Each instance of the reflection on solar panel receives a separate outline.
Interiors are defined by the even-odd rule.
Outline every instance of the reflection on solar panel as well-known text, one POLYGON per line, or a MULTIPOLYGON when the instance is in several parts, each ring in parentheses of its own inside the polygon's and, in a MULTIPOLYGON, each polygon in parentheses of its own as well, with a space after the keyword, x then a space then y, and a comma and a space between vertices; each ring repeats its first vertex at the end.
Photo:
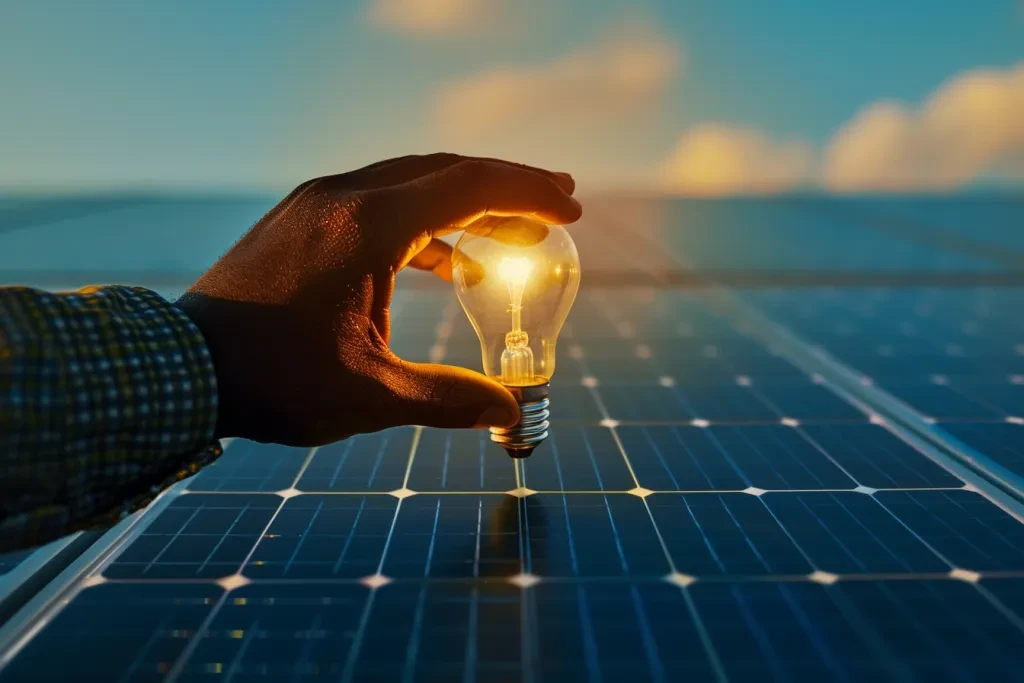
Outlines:
MULTIPOLYGON (((908 274, 1004 273, 1010 265, 924 242, 906 223, 918 209, 866 203, 838 210, 829 200, 605 206, 578 233, 585 268, 633 271, 641 261, 655 264, 654 281, 633 289, 586 284, 565 332, 552 389, 552 436, 535 455, 517 465, 489 443, 486 433, 400 428, 310 450, 232 441, 221 460, 159 502, 129 538, 74 580, 67 604, 57 604, 0 659, 0 683, 91 678, 107 681, 503 681, 814 681, 1017 680, 1024 663, 1024 495, 993 476, 995 464, 1024 476, 1024 295, 1013 288, 799 288, 691 291, 665 285, 666 270, 698 261, 715 277, 729 279, 742 269, 873 278, 867 267, 908 274), (817 228, 830 211, 834 230, 826 239, 817 228)), ((479 365, 479 347, 447 292, 422 290, 398 295, 393 346, 407 358, 479 365)))

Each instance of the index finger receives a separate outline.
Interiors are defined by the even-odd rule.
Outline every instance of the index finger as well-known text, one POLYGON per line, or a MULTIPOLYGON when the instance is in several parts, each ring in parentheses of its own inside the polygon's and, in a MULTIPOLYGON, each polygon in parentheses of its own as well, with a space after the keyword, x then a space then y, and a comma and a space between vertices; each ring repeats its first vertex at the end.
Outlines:
POLYGON ((426 234, 435 237, 458 231, 487 216, 511 217, 522 216, 543 223, 559 225, 573 223, 582 216, 582 205, 549 176, 526 168, 472 158, 414 181, 381 190, 380 200, 393 211, 403 240, 413 240, 426 234))

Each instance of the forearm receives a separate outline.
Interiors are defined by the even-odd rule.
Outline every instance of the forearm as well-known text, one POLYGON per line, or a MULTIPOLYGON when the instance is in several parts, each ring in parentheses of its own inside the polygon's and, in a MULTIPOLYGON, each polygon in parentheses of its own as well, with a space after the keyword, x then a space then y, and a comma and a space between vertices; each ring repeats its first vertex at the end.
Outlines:
POLYGON ((77 529, 109 523, 142 505, 160 489, 211 461, 221 451, 211 444, 217 415, 217 391, 213 366, 199 330, 178 309, 146 289, 123 287, 92 288, 65 295, 20 288, 0 288, 0 512, 0 552, 41 544, 77 529))

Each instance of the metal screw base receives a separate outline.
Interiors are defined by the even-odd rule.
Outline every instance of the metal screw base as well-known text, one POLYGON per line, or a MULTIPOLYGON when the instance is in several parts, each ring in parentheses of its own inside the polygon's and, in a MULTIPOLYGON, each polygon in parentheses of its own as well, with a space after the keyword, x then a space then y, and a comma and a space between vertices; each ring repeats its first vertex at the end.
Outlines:
POLYGON ((520 459, 530 456, 536 447, 548 437, 549 421, 548 383, 525 387, 507 387, 519 401, 520 413, 520 421, 512 428, 490 428, 491 440, 501 445, 512 458, 520 459))

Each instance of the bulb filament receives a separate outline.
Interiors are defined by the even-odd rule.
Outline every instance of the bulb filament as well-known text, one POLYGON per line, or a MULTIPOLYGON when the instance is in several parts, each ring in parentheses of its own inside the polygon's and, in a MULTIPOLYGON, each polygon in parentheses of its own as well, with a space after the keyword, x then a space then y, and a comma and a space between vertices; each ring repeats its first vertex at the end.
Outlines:
POLYGON ((527 258, 505 258, 499 266, 499 270, 507 285, 510 300, 509 311, 512 315, 512 329, 505 337, 506 347, 502 355, 502 381, 507 384, 528 384, 533 381, 533 355, 529 345, 529 337, 522 327, 522 302, 526 283, 533 266, 527 258))

